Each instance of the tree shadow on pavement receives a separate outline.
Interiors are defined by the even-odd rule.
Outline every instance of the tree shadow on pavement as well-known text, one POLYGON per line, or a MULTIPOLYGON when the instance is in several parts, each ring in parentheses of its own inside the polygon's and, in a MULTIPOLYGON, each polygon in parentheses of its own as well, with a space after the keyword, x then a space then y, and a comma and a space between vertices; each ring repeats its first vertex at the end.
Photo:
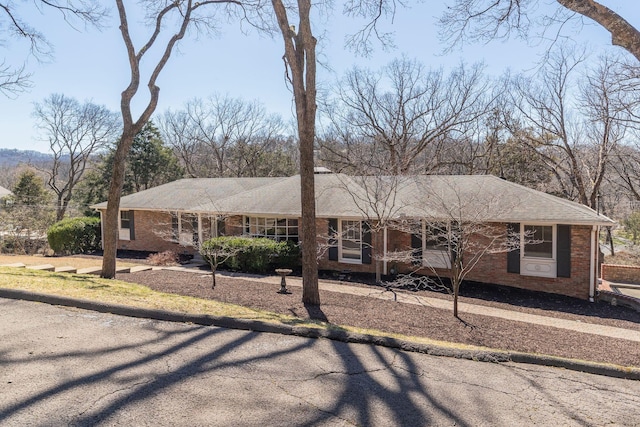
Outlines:
MULTIPOLYGON (((26 384, 29 377, 16 377, 16 385, 23 387, 15 397, 0 396, 0 424, 12 424, 19 420, 25 424, 109 425, 127 422, 127 417, 144 416, 138 419, 141 424, 176 425, 171 411, 179 413, 178 425, 224 425, 225 421, 238 425, 272 425, 280 423, 272 417, 278 412, 289 425, 315 426, 324 424, 385 425, 412 426, 441 424, 463 426, 482 424, 491 425, 500 420, 489 397, 480 392, 465 398, 459 394, 467 385, 461 373, 451 368, 453 359, 443 359, 376 346, 209 327, 150 321, 140 324, 131 321, 137 329, 152 328, 153 339, 140 339, 134 346, 113 341, 92 351, 61 347, 41 356, 12 358, 11 348, 6 352, 0 347, 2 367, 9 371, 33 362, 36 367, 53 363, 59 364, 54 370, 38 373, 47 379, 39 389, 26 384), (59 419, 25 419, 54 409, 59 419), (73 369, 78 363, 86 365, 76 374, 73 369), (223 389, 224 384, 239 384, 231 390, 223 389), (174 408, 163 407, 167 401, 176 403, 174 408), (189 411, 187 404, 193 404, 199 411, 189 411), (152 408, 141 412, 142 405, 152 408), (64 375, 53 377, 61 371, 64 375)), ((70 332, 74 322, 84 321, 81 317, 70 317, 67 325, 70 332)), ((483 379, 475 376, 472 385, 481 389, 483 379)), ((121 330, 113 330, 116 338, 121 330)))

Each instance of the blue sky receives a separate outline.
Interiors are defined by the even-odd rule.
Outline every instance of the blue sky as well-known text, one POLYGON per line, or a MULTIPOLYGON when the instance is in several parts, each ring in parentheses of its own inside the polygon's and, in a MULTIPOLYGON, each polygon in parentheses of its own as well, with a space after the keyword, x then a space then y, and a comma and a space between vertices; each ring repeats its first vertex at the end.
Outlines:
MULTIPOLYGON (((41 15, 31 13, 28 20, 42 31, 55 48, 55 56, 51 61, 40 63, 29 57, 27 67, 33 74, 34 88, 15 99, 0 98, 0 148, 17 148, 47 152, 48 146, 37 134, 32 116, 34 102, 40 102, 52 93, 59 93, 84 101, 88 100, 119 112, 120 94, 128 82, 129 71, 123 43, 114 19, 102 32, 92 29, 80 33, 66 25, 54 14, 41 15)), ((167 108, 179 109, 190 99, 220 93, 249 100, 258 99, 271 112, 280 114, 287 120, 292 118, 291 95, 284 83, 283 52, 282 41, 277 38, 271 39, 253 32, 244 35, 235 27, 230 27, 214 38, 187 39, 182 42, 160 77, 160 102, 156 113, 163 113, 167 108)), ((427 66, 449 68, 457 65, 463 60, 468 63, 485 61, 488 74, 498 76, 508 68, 516 72, 533 68, 545 46, 531 46, 519 41, 495 41, 485 45, 470 45, 446 55, 442 55, 442 45, 438 40, 435 22, 444 7, 443 1, 429 0, 417 3, 407 10, 399 10, 392 24, 385 27, 395 33, 396 50, 387 51, 377 48, 371 57, 361 59, 343 48, 344 35, 359 26, 354 21, 343 18, 337 13, 327 22, 318 24, 313 30, 319 35, 326 30, 327 38, 321 41, 321 57, 332 69, 319 68, 319 82, 326 85, 355 65, 377 69, 396 57, 403 55, 419 60, 427 66)), ((593 53, 610 47, 610 36, 595 25, 584 27, 575 37, 576 41, 589 42, 593 53)), ((602 2, 618 12, 638 28, 640 24, 640 10, 634 0, 603 0, 602 2)), ((27 49, 18 42, 0 46, 0 53, 8 63, 18 64, 27 57, 27 49)), ((540 0, 543 8, 545 3, 555 3, 550 0, 540 0)), ((131 18, 130 27, 136 25, 136 19, 131 18)))

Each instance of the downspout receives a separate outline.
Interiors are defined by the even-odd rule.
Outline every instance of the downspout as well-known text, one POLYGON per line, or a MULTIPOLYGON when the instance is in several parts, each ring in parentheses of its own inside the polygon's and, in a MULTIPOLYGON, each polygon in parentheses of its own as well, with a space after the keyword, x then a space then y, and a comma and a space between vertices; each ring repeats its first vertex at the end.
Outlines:
POLYGON ((386 275, 388 274, 387 257, 387 250, 388 240, 387 227, 386 225, 383 229, 383 274, 386 275))
POLYGON ((598 226, 593 225, 591 233, 591 245, 590 268, 590 275, 589 298, 589 302, 594 302, 595 293, 596 289, 596 284, 597 276, 595 273, 598 263, 598 251, 595 250, 598 244, 597 235, 598 226))

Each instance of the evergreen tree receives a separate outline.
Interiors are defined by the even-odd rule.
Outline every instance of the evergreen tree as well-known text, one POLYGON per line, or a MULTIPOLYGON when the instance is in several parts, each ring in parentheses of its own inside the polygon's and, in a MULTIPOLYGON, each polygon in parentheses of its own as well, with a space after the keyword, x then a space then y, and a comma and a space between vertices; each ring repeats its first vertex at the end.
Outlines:
MULTIPOLYGON (((135 137, 131 150, 126 162, 125 177, 122 195, 130 194, 176 180, 183 176, 183 170, 171 149, 166 146, 157 128, 150 121, 135 137)), ((107 200, 109 185, 114 164, 115 146, 108 152, 100 156, 94 168, 85 174, 85 178, 77 191, 79 203, 87 207, 93 204, 102 202, 107 200)), ((91 215, 96 215, 88 210, 84 214, 91 215)))
POLYGON ((34 253, 38 252, 46 247, 46 230, 55 220, 55 208, 50 204, 51 196, 45 188, 43 180, 33 170, 26 170, 20 174, 16 185, 12 188, 13 195, 7 197, 7 208, 0 212, 0 250, 17 253, 34 253))
POLYGON ((135 193, 182 177, 183 171, 171 149, 165 146, 159 131, 152 122, 148 122, 141 131, 135 137, 127 162, 127 172, 125 186, 129 185, 135 193))

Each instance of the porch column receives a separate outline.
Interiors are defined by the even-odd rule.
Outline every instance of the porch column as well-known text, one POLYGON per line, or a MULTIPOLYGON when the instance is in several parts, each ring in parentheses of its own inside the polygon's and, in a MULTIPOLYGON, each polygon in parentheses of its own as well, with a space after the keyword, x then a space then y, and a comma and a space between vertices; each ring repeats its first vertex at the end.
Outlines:
POLYGON ((201 245, 203 241, 203 237, 202 220, 201 213, 198 213, 197 215, 198 227, 198 244, 201 245))
POLYGON ((100 219, 101 227, 101 247, 103 251, 104 249, 104 231, 105 227, 104 224, 103 211, 101 210, 99 210, 100 219))
POLYGON ((177 240, 179 245, 182 245, 182 231, 181 216, 181 212, 179 211, 177 211, 177 240))

